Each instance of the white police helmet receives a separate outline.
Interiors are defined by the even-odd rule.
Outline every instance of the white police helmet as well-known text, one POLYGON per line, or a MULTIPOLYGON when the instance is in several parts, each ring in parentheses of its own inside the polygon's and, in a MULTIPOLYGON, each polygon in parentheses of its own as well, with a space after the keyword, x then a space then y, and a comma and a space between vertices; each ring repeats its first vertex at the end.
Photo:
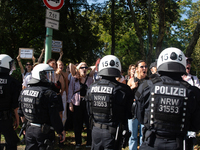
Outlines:
POLYGON ((13 59, 8 55, 4 54, 0 54, 0 72, 10 73, 9 74, 11 75, 14 70, 16 70, 15 64, 13 59))
MULTIPOLYGON (((36 65, 32 71, 32 78, 42 82, 55 82, 55 77, 54 70, 50 65, 46 64, 38 64, 37 67, 36 65)), ((34 82, 34 80, 30 79, 33 80, 29 82, 29 83, 32 82, 30 83, 34 82)))
POLYGON ((183 74, 186 73, 186 58, 184 54, 180 49, 172 47, 168 48, 167 48, 163 50, 160 54, 158 58, 157 65, 157 69, 158 73, 163 72, 181 73, 183 74))
POLYGON ((112 55, 107 55, 105 56, 100 60, 98 74, 100 76, 108 76, 117 77, 121 77, 121 64, 119 60, 116 56, 112 55))

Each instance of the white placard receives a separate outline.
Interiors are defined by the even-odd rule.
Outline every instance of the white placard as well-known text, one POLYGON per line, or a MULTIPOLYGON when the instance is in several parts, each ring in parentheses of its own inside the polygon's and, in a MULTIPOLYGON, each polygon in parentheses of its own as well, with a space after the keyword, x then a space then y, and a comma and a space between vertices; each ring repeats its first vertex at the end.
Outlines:
POLYGON ((64 42, 56 40, 52 40, 52 52, 55 52, 60 53, 62 50, 62 43, 64 42))
POLYGON ((62 45, 54 44, 52 44, 52 47, 58 48, 62 48, 62 45))
POLYGON ((60 53, 61 51, 61 49, 59 48, 52 48, 52 52, 60 53))
POLYGON ((45 28, 46 27, 54 29, 59 30, 59 22, 57 21, 46 18, 45 24, 45 28))
POLYGON ((21 59, 32 59, 34 51, 34 49, 32 48, 19 48, 19 54, 21 59))

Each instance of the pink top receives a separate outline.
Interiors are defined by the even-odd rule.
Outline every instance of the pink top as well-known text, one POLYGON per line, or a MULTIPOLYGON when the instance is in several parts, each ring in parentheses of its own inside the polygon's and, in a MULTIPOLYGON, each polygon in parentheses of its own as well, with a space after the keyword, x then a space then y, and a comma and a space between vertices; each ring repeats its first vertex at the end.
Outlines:
MULTIPOLYGON (((76 93, 75 92, 79 90, 80 90, 80 85, 79 80, 75 81, 77 79, 73 77, 72 76, 68 89, 68 98, 67 102, 70 103, 72 102, 74 105, 79 106, 80 104, 80 91, 76 93)), ((92 77, 88 77, 87 82, 86 80, 86 84, 88 87, 93 83, 93 79, 92 77)))

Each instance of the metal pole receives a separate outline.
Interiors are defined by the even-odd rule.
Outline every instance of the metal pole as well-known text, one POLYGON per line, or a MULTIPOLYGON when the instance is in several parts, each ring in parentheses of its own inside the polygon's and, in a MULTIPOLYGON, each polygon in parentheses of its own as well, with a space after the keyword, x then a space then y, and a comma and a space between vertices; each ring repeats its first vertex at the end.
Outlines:
POLYGON ((49 28, 46 28, 46 34, 45 49, 45 62, 43 63, 47 63, 47 60, 51 58, 51 54, 52 42, 53 29, 49 28))

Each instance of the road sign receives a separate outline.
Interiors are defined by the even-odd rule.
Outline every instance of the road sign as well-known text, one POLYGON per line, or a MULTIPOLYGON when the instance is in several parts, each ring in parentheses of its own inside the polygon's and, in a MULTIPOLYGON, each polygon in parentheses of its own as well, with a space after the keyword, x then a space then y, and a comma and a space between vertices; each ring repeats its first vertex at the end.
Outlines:
POLYGON ((59 22, 57 21, 46 18, 45 25, 45 27, 54 29, 59 30, 59 22))
POLYGON ((64 0, 43 0, 44 4, 50 9, 55 10, 57 10, 61 9, 64 3, 64 0))
POLYGON ((53 11, 48 9, 46 9, 46 16, 47 18, 59 21, 60 17, 60 13, 58 12, 53 11))
POLYGON ((52 40, 52 52, 56 52, 60 53, 61 50, 62 52, 62 41, 54 40, 52 40))

